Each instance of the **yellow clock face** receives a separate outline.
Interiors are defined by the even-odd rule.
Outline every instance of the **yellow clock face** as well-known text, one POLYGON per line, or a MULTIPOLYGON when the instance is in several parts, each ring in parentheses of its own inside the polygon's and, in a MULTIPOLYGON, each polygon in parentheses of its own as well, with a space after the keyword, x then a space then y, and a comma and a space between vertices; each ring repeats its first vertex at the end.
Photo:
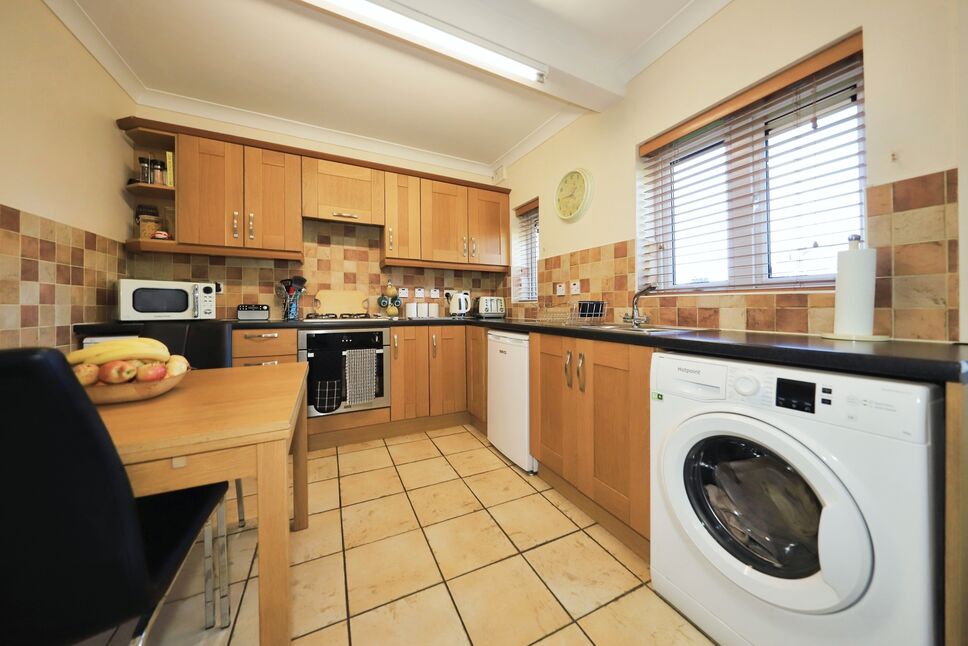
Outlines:
POLYGON ((570 219, 579 215, 583 212, 588 203, 590 195, 590 179, 586 172, 580 169, 568 172, 562 178, 559 183, 556 196, 556 205, 559 217, 563 219, 570 219))

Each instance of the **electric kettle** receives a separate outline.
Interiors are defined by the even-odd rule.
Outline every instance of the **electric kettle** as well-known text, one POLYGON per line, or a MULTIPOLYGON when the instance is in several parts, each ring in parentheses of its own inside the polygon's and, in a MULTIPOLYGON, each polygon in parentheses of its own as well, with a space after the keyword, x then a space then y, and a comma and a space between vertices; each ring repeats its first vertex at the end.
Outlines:
POLYGON ((452 294, 448 304, 448 310, 450 315, 460 317, 466 316, 471 310, 471 299, 469 291, 457 291, 452 294))

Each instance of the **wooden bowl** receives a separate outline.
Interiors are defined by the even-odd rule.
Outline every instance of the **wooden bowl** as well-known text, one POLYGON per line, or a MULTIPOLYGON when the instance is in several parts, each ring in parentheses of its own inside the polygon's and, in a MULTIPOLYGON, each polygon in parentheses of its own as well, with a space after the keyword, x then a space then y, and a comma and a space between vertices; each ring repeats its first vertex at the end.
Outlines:
POLYGON ((159 396, 173 389, 185 376, 187 372, 180 375, 169 377, 162 380, 151 382, 132 382, 120 384, 92 386, 84 387, 91 401, 96 405, 120 403, 145 400, 159 396))

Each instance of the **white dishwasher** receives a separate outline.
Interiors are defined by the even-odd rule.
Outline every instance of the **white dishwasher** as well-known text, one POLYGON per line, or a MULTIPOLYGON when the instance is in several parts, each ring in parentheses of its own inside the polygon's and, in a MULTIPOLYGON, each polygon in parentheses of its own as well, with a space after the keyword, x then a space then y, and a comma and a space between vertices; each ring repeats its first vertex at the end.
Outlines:
POLYGON ((488 335, 487 432, 488 439, 497 450, 525 471, 537 472, 537 462, 529 452, 529 362, 528 335, 501 331, 489 331, 488 335))

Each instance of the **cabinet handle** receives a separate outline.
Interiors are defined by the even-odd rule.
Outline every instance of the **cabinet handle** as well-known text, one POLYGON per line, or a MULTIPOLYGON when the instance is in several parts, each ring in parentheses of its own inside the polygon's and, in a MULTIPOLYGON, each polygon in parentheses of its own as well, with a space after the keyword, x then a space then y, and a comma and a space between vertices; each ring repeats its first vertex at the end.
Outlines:
POLYGON ((436 334, 432 334, 432 355, 435 359, 437 356, 437 343, 436 334))
POLYGON ((251 363, 243 363, 243 366, 247 367, 252 366, 267 366, 276 365, 280 364, 278 360, 274 360, 270 361, 251 363))
POLYGON ((280 334, 276 333, 260 333, 258 334, 244 334, 244 339, 259 339, 278 338, 280 334))
POLYGON ((394 356, 394 360, 398 358, 398 335, 394 333, 393 338, 394 356))
POLYGON ((249 218, 249 240, 255 240, 254 229, 254 213, 250 211, 249 218))
POLYGON ((585 392, 585 383, 584 360, 584 353, 579 353, 578 357, 577 368, 577 373, 579 384, 579 388, 581 392, 585 392))
POLYGON ((358 219, 361 217, 356 214, 341 212, 337 212, 332 212, 332 216, 337 217, 354 219, 358 219))
POLYGON ((477 245, 476 238, 472 238, 472 255, 473 257, 477 257, 477 245))
POLYGON ((573 387, 572 386, 572 382, 571 365, 573 356, 572 351, 567 351, 565 360, 564 365, 564 370, 566 378, 566 383, 569 388, 573 387))
POLYGON ((239 211, 233 211, 233 238, 238 239, 239 237, 239 211))
POLYGON ((389 250, 392 251, 393 249, 393 231, 392 227, 388 227, 389 245, 389 250))
POLYGON ((467 236, 463 236, 463 256, 467 258, 468 252, 468 240, 467 236))

